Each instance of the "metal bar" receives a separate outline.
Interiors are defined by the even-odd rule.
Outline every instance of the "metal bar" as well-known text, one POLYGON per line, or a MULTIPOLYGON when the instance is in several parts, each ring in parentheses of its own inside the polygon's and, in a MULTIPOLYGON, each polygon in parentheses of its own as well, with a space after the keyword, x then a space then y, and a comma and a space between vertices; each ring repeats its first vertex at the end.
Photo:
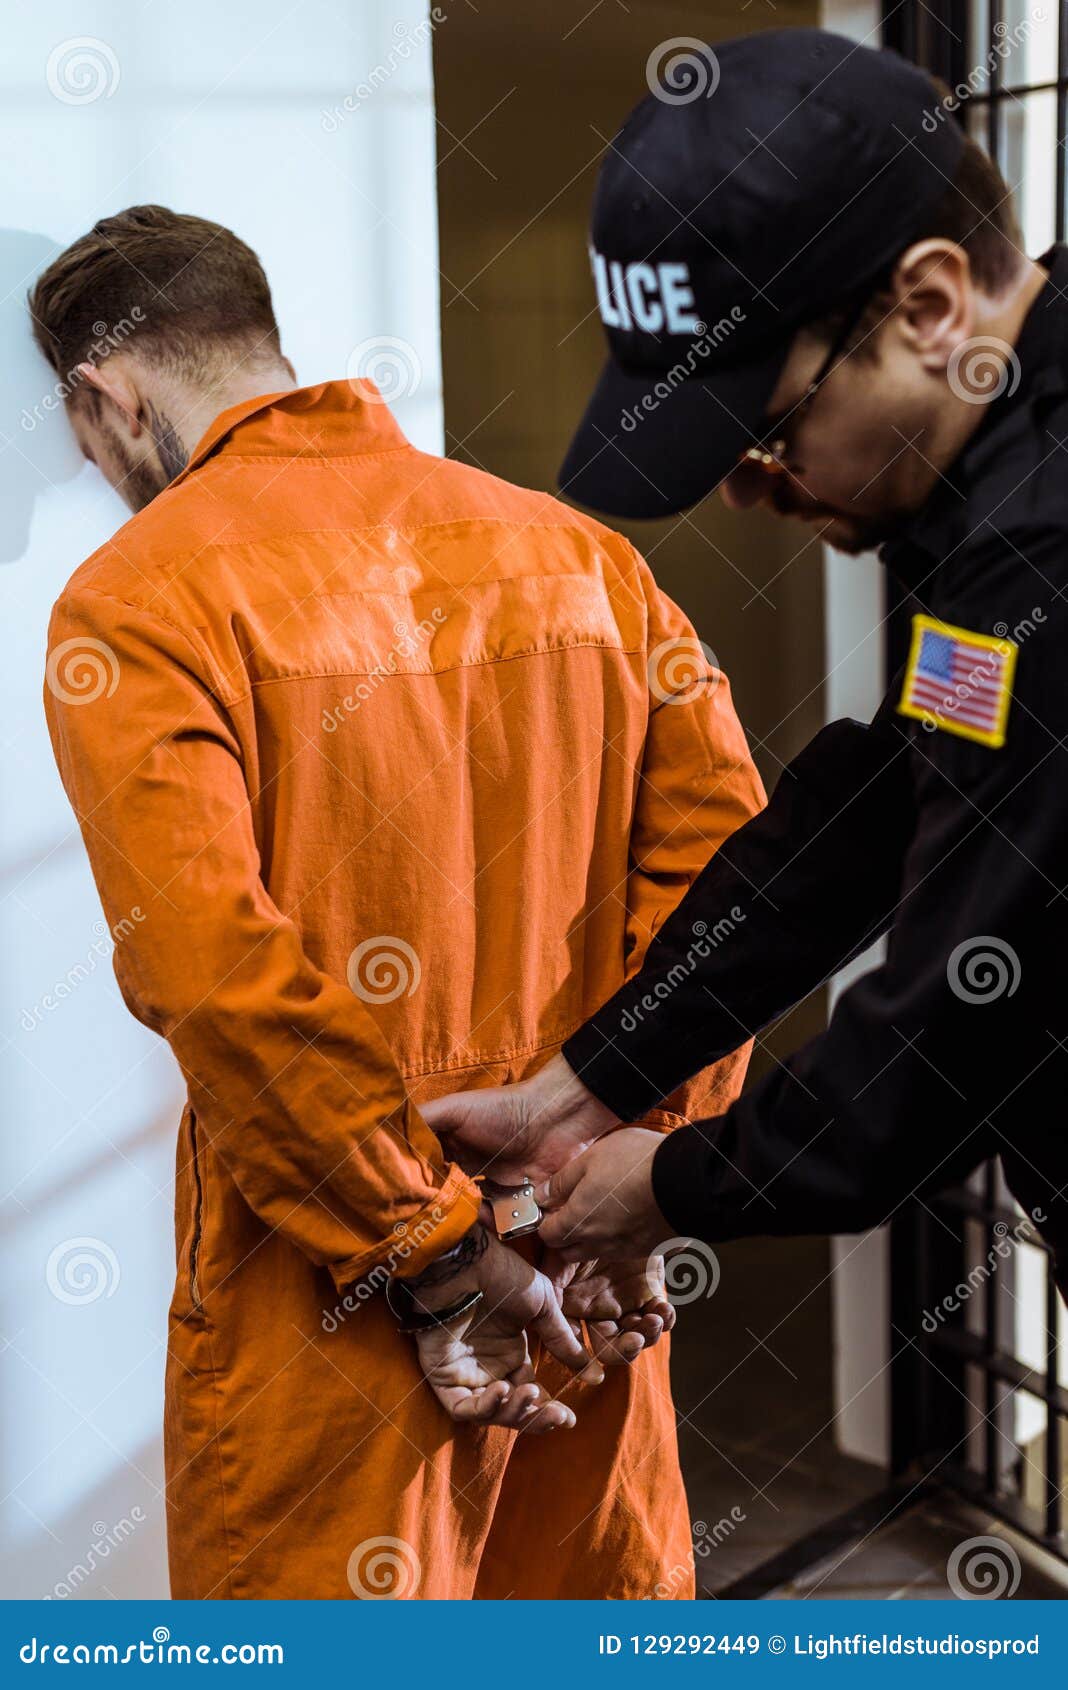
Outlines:
POLYGON ((1058 0, 1058 75, 1056 109, 1056 184, 1055 237, 1058 242, 1063 241, 1065 232, 1066 164, 1065 150, 1068 119, 1068 84, 1065 79, 1068 72, 1068 9, 1063 0, 1058 0))
POLYGON ((968 74, 969 18, 971 0, 944 0, 941 21, 939 56, 941 63, 939 73, 950 88, 955 87, 964 82, 968 74))
POLYGON ((951 1328, 944 1328, 929 1339, 932 1347, 982 1369, 987 1368, 1000 1380, 1015 1390, 1021 1390, 1054 1408, 1059 1415, 1068 1416, 1068 1390, 1057 1383, 1051 1391, 1047 1382, 1046 1372, 1029 1368, 1014 1355, 998 1350, 992 1358, 988 1356, 985 1342, 974 1334, 951 1328))
POLYGON ((1006 1494, 991 1496, 975 1473, 965 1467, 947 1462, 936 1472, 937 1481, 1011 1526, 1021 1535, 1045 1550, 1063 1558, 1065 1552, 1063 1538, 1055 1543, 1046 1534, 1041 1512, 1006 1494))
POLYGON ((740 1600, 762 1599, 852 1544, 859 1544, 909 1510, 927 1500, 932 1488, 926 1479, 920 1478, 887 1487, 816 1529, 713 1594, 697 1589, 697 1599, 740 1600))
MULTIPOLYGON (((999 1277, 995 1271, 989 1271, 985 1282, 983 1303, 984 1317, 983 1344, 986 1365, 983 1370, 984 1386, 984 1455, 987 1488, 994 1494, 999 1490, 1000 1422, 1001 1385, 991 1366, 997 1354, 999 1343, 999 1277)), ((985 1206, 989 1211, 996 1203, 995 1162, 987 1161, 983 1172, 985 1206)), ((992 1259, 995 1237, 993 1223, 988 1223, 982 1230, 988 1265, 992 1259)))
POLYGON ((989 0, 988 39, 988 49, 993 67, 990 92, 992 97, 988 100, 988 150, 991 157, 1000 168, 1001 162, 1000 152, 1001 130, 1000 117, 1001 103, 997 96, 1001 86, 1001 60, 994 50, 995 43, 998 38, 997 26, 1001 21, 1001 0, 989 0))
MULTIPOLYGON (((982 1193, 958 1188, 927 1199, 932 1215, 906 1205, 891 1227, 892 1437, 894 1469, 898 1474, 917 1464, 1045 1549, 1068 1561, 1061 1489, 1065 1451, 1063 1420, 1068 1419, 1068 1390, 1059 1382, 1057 1339, 1060 1300, 1049 1247, 1033 1229, 1018 1233, 1022 1218, 1002 1195, 994 1163, 987 1166, 982 1193), (1015 1329, 1005 1318, 1007 1286, 988 1258, 985 1279, 969 1278, 963 1242, 950 1238, 938 1221, 981 1226, 989 1253, 996 1237, 1023 1237, 1047 1256, 1045 1301, 1046 1345, 1043 1363, 1032 1368, 1014 1353, 1015 1329), (1003 1486, 1002 1434, 1013 1444, 1015 1393, 1023 1390, 1046 1408, 1044 1493, 1037 1508, 1003 1486), (984 1408, 983 1458, 978 1468, 969 1462, 963 1392, 984 1408), (983 1311, 979 1330, 967 1330, 963 1307, 983 1311), (983 1298, 951 1295, 962 1280, 983 1298)), ((994 48, 1001 38, 1005 0, 989 0, 985 19, 978 0, 883 0, 883 41, 953 87, 967 80, 967 60, 978 62, 986 48, 992 69, 989 84, 966 105, 984 108, 988 152, 1002 170, 1008 133, 1002 114, 1007 100, 1052 92, 1056 100, 1056 238, 1063 241, 1068 223, 1068 3, 1058 0, 1058 61, 1056 78, 1014 84, 994 48)), ((900 667, 907 618, 893 578, 886 585, 888 673, 900 667)), ((985 125, 977 108, 970 121, 972 134, 985 125)))
POLYGON ((921 1223, 925 1219, 918 1205, 907 1204, 890 1227, 889 1251, 890 1447, 890 1471, 896 1478, 914 1466, 926 1445, 926 1368, 916 1337, 922 1334, 923 1305, 921 1291, 926 1282, 926 1253, 921 1223))
POLYGON ((944 1343, 939 1361, 933 1362, 931 1350, 949 1333, 962 1338, 968 1336, 965 1325, 965 1300, 953 1294, 966 1278, 967 1264, 963 1221, 953 1230, 917 1206, 920 1317, 911 1330, 918 1364, 917 1403, 919 1442, 916 1454, 923 1463, 958 1446, 968 1435, 969 1382, 966 1375, 967 1362, 973 1358, 962 1349, 944 1343))
POLYGON ((1062 1527, 1061 1498, 1061 1420, 1053 1401, 1058 1385, 1058 1342, 1059 1296, 1053 1270, 1053 1263, 1051 1258, 1047 1263, 1046 1284, 1046 1383, 1047 1390, 1045 1454, 1045 1480, 1046 1496, 1045 1517, 1047 1537, 1055 1542, 1060 1538, 1062 1527))
MULTIPOLYGON (((967 103, 971 106, 980 106, 988 104, 992 100, 1006 101, 1031 94, 1055 91, 1064 91, 1066 84, 1060 73, 1056 78, 1036 83, 1024 84, 1007 84, 983 92, 969 95, 967 103)), ((1062 10, 1061 21, 1063 25, 1064 15, 1062 10)))
POLYGON ((957 1214, 963 1214, 986 1224, 1001 1224, 1009 1234, 1025 1223, 1028 1227, 1027 1243, 1048 1254, 1051 1248, 1026 1218, 1007 1205, 996 1201, 989 1205, 972 1192, 962 1188, 955 1188, 926 1199, 928 1206, 936 1210, 943 1208, 957 1214))

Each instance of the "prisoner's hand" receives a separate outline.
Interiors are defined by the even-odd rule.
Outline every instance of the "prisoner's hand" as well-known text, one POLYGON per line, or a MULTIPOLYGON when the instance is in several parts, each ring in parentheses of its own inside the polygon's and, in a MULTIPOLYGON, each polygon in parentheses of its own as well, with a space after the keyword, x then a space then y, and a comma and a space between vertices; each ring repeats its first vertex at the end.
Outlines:
POLYGON ((420 1362, 430 1387, 451 1417, 458 1422, 497 1425, 524 1431, 542 1432, 575 1425, 574 1410, 553 1398, 535 1381, 528 1343, 528 1332, 541 1340, 551 1354, 590 1385, 603 1380, 603 1368, 590 1358, 564 1316, 550 1280, 516 1253, 497 1242, 480 1223, 471 1233, 478 1256, 459 1273, 412 1286, 417 1304, 432 1312, 456 1304, 471 1288, 483 1291, 482 1301, 457 1321, 416 1334, 420 1362))
POLYGON ((666 1295, 664 1258, 658 1255, 617 1261, 591 1261, 578 1264, 566 1263, 553 1251, 543 1264, 561 1299, 563 1310, 570 1321, 585 1323, 594 1356, 605 1366, 633 1362, 643 1350, 654 1346, 665 1332, 671 1332, 677 1316, 666 1295))
POLYGON ((530 1079, 508 1086, 452 1094, 421 1106, 421 1113, 435 1132, 449 1140, 450 1149, 470 1172, 484 1172, 505 1184, 526 1177, 541 1182, 618 1123, 617 1117, 584 1086, 560 1054, 530 1079))
POLYGON ((643 1251, 655 1252, 671 1230, 654 1200, 651 1174, 653 1158, 663 1139, 660 1133, 641 1128, 623 1128, 610 1134, 562 1168, 535 1193, 539 1204, 548 1211, 540 1229, 541 1240, 568 1261, 577 1262, 595 1258, 612 1259, 631 1257, 643 1251))

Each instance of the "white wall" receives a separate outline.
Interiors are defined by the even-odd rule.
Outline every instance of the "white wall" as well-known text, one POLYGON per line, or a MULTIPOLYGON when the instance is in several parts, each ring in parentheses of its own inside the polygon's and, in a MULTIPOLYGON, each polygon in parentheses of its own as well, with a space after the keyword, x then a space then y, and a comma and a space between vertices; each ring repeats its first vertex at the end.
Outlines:
MULTIPOLYGON (((831 1244, 836 1440, 845 1453, 881 1464, 888 1463, 890 1450, 889 1387, 889 1230, 878 1229, 862 1235, 833 1238, 831 1244)), ((873 554, 858 559, 825 549, 824 558, 827 721, 848 717, 869 721, 885 690, 884 627, 885 601, 883 568, 873 554)), ((838 976, 832 985, 830 1008, 844 989, 882 958, 885 942, 880 941, 838 976)))
POLYGON ((304 383, 359 372, 380 377, 409 436, 432 450, 442 447, 433 107, 426 0, 185 0, 183 6, 52 0, 8 12, 0 71, 0 149, 8 162, 0 209, 0 332, 5 379, 0 404, 0 580, 5 626, 0 743, 0 971, 0 1212, 6 1269, 0 1279, 0 1595, 154 1596, 166 1593, 160 1440, 165 1319, 173 1268, 170 1172, 181 1085, 168 1049, 129 1018, 112 979, 107 936, 82 847, 53 766, 40 703, 47 611, 70 572, 126 518, 125 509, 75 451, 61 414, 44 406, 54 379, 28 341, 25 288, 50 255, 109 212, 152 200, 228 223, 260 253, 272 283, 284 345, 304 383))
MULTIPOLYGON (((889 1240, 885 1229, 861 1236, 831 1239, 831 1289, 834 1339, 835 1435, 840 1448, 856 1457, 883 1464, 889 1460, 889 1240)), ((867 721, 879 704, 885 685, 883 642, 884 598, 881 566, 872 555, 858 560, 825 549, 826 720, 848 716, 867 721)), ((879 8, 869 0, 824 0, 820 22, 825 27, 875 48, 880 44, 879 8)), ((881 947, 875 947, 834 982, 830 1002, 879 957, 881 947)))

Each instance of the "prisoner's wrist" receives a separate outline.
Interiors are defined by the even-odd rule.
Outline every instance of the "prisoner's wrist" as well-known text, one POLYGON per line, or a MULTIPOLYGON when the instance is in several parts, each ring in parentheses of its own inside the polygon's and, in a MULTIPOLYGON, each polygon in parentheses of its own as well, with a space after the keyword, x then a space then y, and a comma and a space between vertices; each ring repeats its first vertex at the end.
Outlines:
POLYGON ((407 1281, 415 1307, 431 1313, 450 1306, 467 1293, 478 1288, 481 1261, 489 1242, 489 1232, 480 1220, 464 1236, 457 1245, 431 1262, 423 1272, 407 1281))
POLYGON ((619 1118, 591 1092, 562 1053, 558 1053, 535 1078, 534 1112, 532 1122, 534 1132, 558 1124, 574 1132, 575 1136, 589 1141, 619 1124, 619 1118))
POLYGON ((529 1081, 533 1104, 539 1113, 555 1116, 570 1112, 591 1096, 561 1052, 557 1053, 529 1081))

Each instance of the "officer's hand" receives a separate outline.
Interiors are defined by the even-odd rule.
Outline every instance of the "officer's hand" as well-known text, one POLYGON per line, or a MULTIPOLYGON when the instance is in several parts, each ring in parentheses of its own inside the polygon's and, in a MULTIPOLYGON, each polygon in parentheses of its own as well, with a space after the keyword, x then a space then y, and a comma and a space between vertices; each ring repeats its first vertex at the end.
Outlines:
POLYGON ((449 1139, 449 1149, 469 1172, 485 1172, 506 1183, 528 1177, 541 1182, 618 1123, 618 1118, 583 1085, 562 1055, 556 1056, 532 1078, 510 1086, 457 1093, 420 1106, 423 1117, 436 1133, 449 1139))
POLYGON ((565 1166, 535 1192, 537 1200, 547 1212, 540 1229, 541 1240, 568 1261, 582 1261, 590 1258, 623 1259, 642 1251, 655 1252, 672 1230, 654 1201, 651 1174, 653 1156, 663 1140, 662 1134, 643 1128, 623 1128, 611 1133, 565 1166))
POLYGON ((566 1316, 574 1323, 584 1321, 594 1356, 606 1366, 634 1362, 644 1349, 653 1347, 675 1325, 675 1310, 667 1300, 664 1259, 657 1255, 621 1261, 593 1261, 577 1264, 567 1263, 555 1252, 549 1252, 542 1266, 552 1281, 566 1316))
POLYGON ((481 1290, 484 1298, 467 1316, 415 1335, 419 1359, 429 1385, 448 1414, 457 1422, 502 1426, 524 1431, 542 1432, 575 1425, 573 1409, 553 1399, 534 1379, 527 1332, 539 1338, 552 1355, 587 1383, 598 1384, 603 1378, 603 1368, 589 1356, 562 1312, 550 1280, 518 1254, 497 1242, 481 1225, 475 1229, 481 1249, 477 1259, 458 1274, 424 1287, 418 1280, 412 1288, 417 1305, 432 1312, 452 1305, 473 1289, 481 1290))

